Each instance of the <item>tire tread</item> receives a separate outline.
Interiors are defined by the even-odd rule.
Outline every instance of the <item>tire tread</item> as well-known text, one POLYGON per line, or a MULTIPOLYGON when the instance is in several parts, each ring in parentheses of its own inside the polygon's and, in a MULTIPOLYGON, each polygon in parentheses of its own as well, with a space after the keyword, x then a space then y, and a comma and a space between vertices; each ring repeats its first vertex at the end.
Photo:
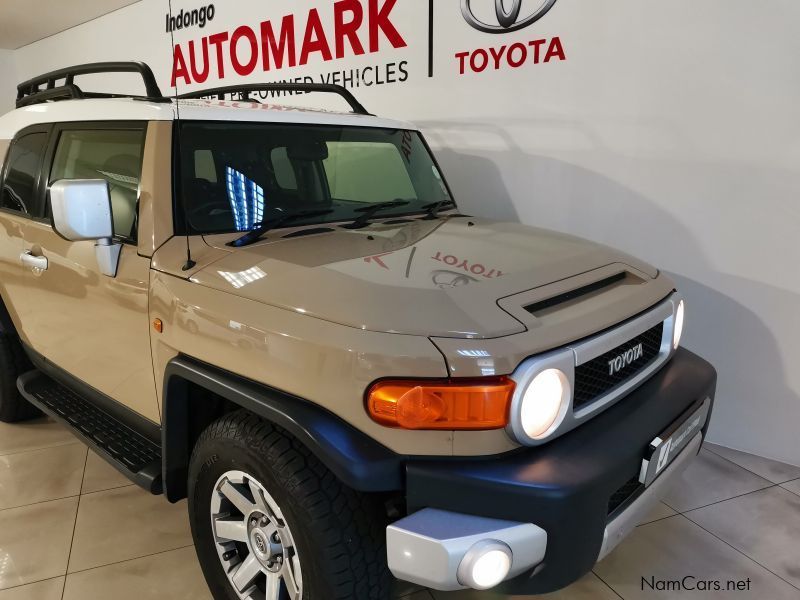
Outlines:
POLYGON ((226 439, 261 456, 285 484, 290 495, 311 517, 315 538, 326 557, 325 564, 319 565, 335 594, 330 600, 382 600, 387 598, 391 580, 385 560, 385 518, 375 498, 355 491, 342 484, 309 449, 282 429, 243 409, 224 416, 213 423, 202 433, 195 447, 200 449, 208 442, 226 439))

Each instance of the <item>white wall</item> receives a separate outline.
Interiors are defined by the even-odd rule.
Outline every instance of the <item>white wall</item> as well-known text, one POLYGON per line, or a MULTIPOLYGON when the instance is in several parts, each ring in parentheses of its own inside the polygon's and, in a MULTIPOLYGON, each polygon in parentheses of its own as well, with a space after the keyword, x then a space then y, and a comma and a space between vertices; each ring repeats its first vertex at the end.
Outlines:
POLYGON ((8 50, 0 49, 0 115, 14 108, 16 93, 17 75, 12 51, 8 50))
MULTIPOLYGON (((456 0, 435 1, 434 78, 427 77, 428 3, 423 0, 399 0, 390 17, 408 46, 394 49, 381 32, 379 53, 360 55, 325 61, 314 53, 306 66, 264 73, 258 65, 250 80, 267 81, 407 60, 408 82, 353 90, 373 112, 415 120, 424 125, 465 211, 564 230, 622 248, 672 272, 690 302, 685 345, 710 359, 720 372, 717 406, 710 435, 713 441, 800 465, 800 444, 795 443, 800 418, 800 324, 797 316, 800 300, 797 192, 800 188, 800 39, 796 34, 800 5, 790 0, 774 0, 767 11, 760 3, 715 0, 635 1, 559 0, 543 19, 520 31, 499 35, 478 32, 466 23, 456 0), (460 75, 457 52, 512 44, 559 36, 567 59, 460 75)), ((153 63, 163 88, 169 87, 169 35, 164 31, 167 1, 147 0, 15 53, 21 76, 79 61, 137 58, 153 63)), ((216 18, 205 26, 175 32, 184 53, 189 41, 247 24, 258 30, 260 21, 294 13, 302 26, 310 7, 318 6, 331 45, 332 3, 320 0, 216 2, 216 18)), ((477 14, 487 21, 494 18, 491 0, 472 0, 477 14)), ((173 0, 173 10, 199 8, 200 3, 173 0)), ((226 84, 240 82, 226 57, 226 84)), ((525 0, 521 14, 529 14, 542 1, 525 0)), ((368 49, 368 35, 362 30, 359 38, 368 49)), ((218 80, 213 74, 202 88, 218 80)))
MULTIPOLYGON (((136 3, 115 11, 97 19, 21 48, 13 52, 19 78, 23 80, 54 69, 81 63, 104 61, 126 61, 135 60, 147 62, 152 67, 160 81, 169 81, 171 40, 164 32, 163 16, 168 10, 168 0, 142 0, 136 3)), ((132 74, 102 76, 88 76, 76 81, 87 90, 136 93, 144 93, 144 88, 132 74)))

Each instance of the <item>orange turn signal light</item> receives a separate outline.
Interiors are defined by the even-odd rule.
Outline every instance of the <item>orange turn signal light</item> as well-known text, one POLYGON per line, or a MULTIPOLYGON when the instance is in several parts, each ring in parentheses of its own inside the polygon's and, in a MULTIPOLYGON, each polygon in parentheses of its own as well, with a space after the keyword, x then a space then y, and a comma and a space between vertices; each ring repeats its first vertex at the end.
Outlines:
POLYGON ((509 407, 515 384, 508 376, 467 380, 385 380, 375 383, 367 392, 367 407, 371 418, 382 425, 407 429, 452 430, 480 430, 499 429, 508 425, 509 407))

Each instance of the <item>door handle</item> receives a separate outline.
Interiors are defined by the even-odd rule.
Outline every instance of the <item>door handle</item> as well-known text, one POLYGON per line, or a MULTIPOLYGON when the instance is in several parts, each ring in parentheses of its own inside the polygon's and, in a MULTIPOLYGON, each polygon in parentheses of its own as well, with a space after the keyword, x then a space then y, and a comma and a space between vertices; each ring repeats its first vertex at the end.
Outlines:
POLYGON ((23 266, 33 269, 43 271, 48 269, 48 259, 44 256, 34 256, 30 251, 26 251, 20 254, 20 260, 23 266))

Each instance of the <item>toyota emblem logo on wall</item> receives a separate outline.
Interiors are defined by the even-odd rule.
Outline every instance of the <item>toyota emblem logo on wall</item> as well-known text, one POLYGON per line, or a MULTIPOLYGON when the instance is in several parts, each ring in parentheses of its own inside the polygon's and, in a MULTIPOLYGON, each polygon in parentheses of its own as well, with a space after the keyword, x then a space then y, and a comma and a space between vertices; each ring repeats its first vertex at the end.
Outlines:
MULTIPOLYGON (((462 13, 466 21, 474 28, 480 31, 493 34, 499 34, 517 31, 529 26, 543 17, 555 4, 556 0, 539 0, 540 6, 531 14, 520 19, 523 4, 523 0, 513 0, 509 2, 502 0, 494 0, 497 24, 486 23, 475 16, 472 7, 472 0, 461 0, 462 13)), ((492 0, 479 0, 483 3, 488 3, 492 0)))

